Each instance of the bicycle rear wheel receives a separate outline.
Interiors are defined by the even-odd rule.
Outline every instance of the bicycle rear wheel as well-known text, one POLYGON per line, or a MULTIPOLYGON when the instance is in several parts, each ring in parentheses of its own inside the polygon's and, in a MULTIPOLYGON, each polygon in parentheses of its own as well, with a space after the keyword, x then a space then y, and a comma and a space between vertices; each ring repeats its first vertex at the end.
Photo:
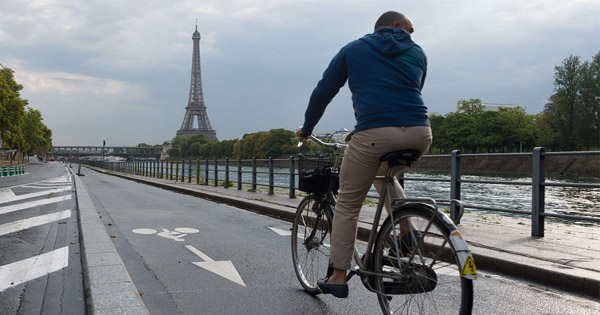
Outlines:
POLYGON ((329 262, 331 219, 326 208, 332 206, 321 195, 312 194, 303 199, 299 205, 293 223, 291 239, 292 243, 292 256, 295 272, 301 284, 305 290, 311 294, 317 294, 321 292, 317 285, 317 279, 324 277, 329 262))
POLYGON ((449 238, 451 232, 442 218, 443 214, 439 213, 430 207, 422 204, 410 204, 394 211, 394 223, 388 218, 381 227, 374 249, 373 263, 375 272, 387 274, 394 277, 374 277, 374 288, 387 295, 377 295, 384 314, 471 314, 473 295, 472 280, 461 277, 460 265, 454 248, 449 238), (394 242, 393 228, 396 232, 398 248, 394 242))

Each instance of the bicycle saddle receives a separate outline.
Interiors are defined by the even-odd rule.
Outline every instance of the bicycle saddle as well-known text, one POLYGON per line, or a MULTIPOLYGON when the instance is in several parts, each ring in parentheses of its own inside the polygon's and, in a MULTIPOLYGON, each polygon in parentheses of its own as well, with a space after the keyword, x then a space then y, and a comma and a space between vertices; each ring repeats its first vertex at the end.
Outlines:
POLYGON ((404 150, 400 150, 391 152, 384 155, 380 158, 380 162, 388 162, 389 167, 393 167, 399 165, 406 165, 410 167, 412 163, 418 160, 421 154, 418 150, 410 149, 406 149, 404 150))

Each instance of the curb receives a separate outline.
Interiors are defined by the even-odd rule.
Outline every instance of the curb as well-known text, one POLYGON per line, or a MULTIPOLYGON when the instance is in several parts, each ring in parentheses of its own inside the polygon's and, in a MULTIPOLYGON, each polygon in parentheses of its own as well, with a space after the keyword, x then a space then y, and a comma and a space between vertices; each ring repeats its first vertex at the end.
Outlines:
MULTIPOLYGON (((526 257, 516 254, 509 253, 501 250, 495 250, 485 246, 467 241, 472 252, 473 257, 479 268, 523 279, 569 292, 585 295, 594 298, 600 297, 600 280, 589 277, 571 274, 564 272, 568 267, 544 260, 526 257), (501 252, 503 257, 499 257, 501 252)), ((145 180, 141 178, 134 178, 127 175, 101 169, 95 167, 85 166, 98 172, 130 180, 168 190, 234 206, 287 221, 293 221, 295 214, 295 208, 291 207, 209 192, 199 191, 185 187, 145 180)), ((370 225, 359 223, 357 238, 367 242, 370 231, 370 225)))
POLYGON ((518 257, 514 254, 503 253, 503 257, 499 257, 498 251, 477 246, 466 241, 472 250, 472 255, 478 266, 495 272, 512 276, 551 287, 570 292, 585 295, 592 298, 598 299, 600 295, 600 281, 589 277, 575 275, 558 271, 569 267, 537 259, 518 257), (523 263, 514 260, 524 260, 530 263, 523 263), (515 259, 509 259, 514 257, 515 259))
POLYGON ((107 314, 117 314, 148 315, 149 313, 126 269, 122 260, 108 234, 87 192, 85 185, 69 168, 70 175, 74 178, 79 226, 81 238, 82 258, 83 271, 87 313, 96 315, 107 314))

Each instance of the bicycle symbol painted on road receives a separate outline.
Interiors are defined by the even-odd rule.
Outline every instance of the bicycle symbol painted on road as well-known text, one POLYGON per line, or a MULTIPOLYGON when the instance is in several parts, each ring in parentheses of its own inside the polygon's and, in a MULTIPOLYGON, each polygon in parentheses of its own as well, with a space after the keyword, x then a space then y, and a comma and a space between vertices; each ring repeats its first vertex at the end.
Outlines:
POLYGON ((145 228, 141 228, 132 230, 133 233, 145 235, 150 235, 155 234, 158 236, 163 237, 168 239, 172 239, 175 241, 184 241, 183 237, 187 236, 189 234, 199 233, 199 230, 191 228, 180 227, 176 228, 172 231, 163 228, 161 232, 158 232, 157 230, 145 228))

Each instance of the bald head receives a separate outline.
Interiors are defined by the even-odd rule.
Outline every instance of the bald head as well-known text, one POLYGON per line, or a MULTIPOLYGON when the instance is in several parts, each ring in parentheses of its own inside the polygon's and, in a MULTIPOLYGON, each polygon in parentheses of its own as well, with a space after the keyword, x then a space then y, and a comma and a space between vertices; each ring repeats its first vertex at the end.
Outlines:
POLYGON ((412 21, 404 15, 400 13, 393 11, 389 11, 382 14, 377 21, 374 28, 375 31, 381 28, 387 27, 391 27, 401 29, 403 29, 410 34, 414 31, 412 21))

